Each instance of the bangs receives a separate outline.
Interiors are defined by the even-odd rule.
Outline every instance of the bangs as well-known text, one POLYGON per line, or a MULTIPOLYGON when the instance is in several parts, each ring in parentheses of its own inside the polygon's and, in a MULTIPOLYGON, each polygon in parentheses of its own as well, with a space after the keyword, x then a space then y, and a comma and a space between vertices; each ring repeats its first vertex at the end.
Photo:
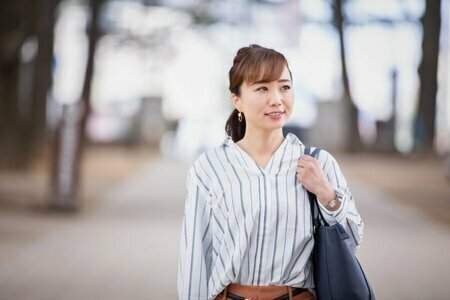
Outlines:
POLYGON ((248 85, 250 85, 256 82, 269 82, 277 80, 281 75, 285 66, 287 67, 287 62, 284 56, 274 51, 272 52, 264 52, 259 55, 255 55, 253 56, 243 64, 243 68, 244 80, 248 85))

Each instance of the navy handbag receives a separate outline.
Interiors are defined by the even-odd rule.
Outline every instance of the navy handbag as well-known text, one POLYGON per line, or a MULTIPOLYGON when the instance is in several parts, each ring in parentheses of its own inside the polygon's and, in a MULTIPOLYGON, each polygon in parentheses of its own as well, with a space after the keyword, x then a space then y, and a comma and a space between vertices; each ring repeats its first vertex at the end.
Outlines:
MULTIPOLYGON (((362 300, 375 299, 375 296, 365 275, 357 259, 346 241, 349 237, 344 228, 339 223, 330 226, 325 220, 318 206, 316 195, 308 191, 314 230, 314 239, 315 241, 313 253, 313 269, 316 293, 318 300, 362 300)), ((316 148, 310 155, 310 147, 306 147, 305 154, 314 157, 320 152, 320 148, 316 148)))

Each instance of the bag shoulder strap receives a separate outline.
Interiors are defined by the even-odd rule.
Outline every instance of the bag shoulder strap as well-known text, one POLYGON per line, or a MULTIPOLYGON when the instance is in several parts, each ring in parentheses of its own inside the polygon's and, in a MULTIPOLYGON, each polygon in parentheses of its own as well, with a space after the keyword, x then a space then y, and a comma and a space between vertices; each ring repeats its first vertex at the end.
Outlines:
MULTIPOLYGON (((318 228, 321 225, 320 220, 322 220, 322 221, 325 226, 329 226, 329 225, 326 221, 321 211, 317 202, 318 201, 316 195, 307 190, 308 195, 310 204, 311 214, 314 228, 318 228)), ((316 147, 311 154, 311 148, 310 146, 306 146, 304 152, 305 155, 309 155, 315 158, 317 157, 321 150, 321 148, 316 147)))
POLYGON ((319 153, 322 149, 318 147, 314 148, 314 149, 311 153, 311 147, 309 146, 305 146, 304 154, 307 155, 309 155, 315 158, 319 153))

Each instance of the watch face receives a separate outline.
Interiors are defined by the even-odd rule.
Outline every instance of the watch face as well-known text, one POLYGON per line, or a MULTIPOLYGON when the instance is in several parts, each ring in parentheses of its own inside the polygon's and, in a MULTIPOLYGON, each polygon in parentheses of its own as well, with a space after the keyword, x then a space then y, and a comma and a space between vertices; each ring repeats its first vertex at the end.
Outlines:
POLYGON ((331 208, 334 208, 336 205, 336 201, 337 203, 336 199, 334 199, 330 201, 327 206, 331 208))

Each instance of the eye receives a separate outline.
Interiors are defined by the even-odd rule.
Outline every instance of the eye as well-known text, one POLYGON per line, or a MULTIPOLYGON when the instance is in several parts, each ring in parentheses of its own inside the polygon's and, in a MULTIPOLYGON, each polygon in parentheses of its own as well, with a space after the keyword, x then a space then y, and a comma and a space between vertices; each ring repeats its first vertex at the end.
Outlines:
POLYGON ((281 88, 284 90, 290 90, 291 88, 291 86, 287 85, 285 85, 281 88))
POLYGON ((259 87, 255 90, 258 91, 268 91, 267 87, 263 86, 259 87))

